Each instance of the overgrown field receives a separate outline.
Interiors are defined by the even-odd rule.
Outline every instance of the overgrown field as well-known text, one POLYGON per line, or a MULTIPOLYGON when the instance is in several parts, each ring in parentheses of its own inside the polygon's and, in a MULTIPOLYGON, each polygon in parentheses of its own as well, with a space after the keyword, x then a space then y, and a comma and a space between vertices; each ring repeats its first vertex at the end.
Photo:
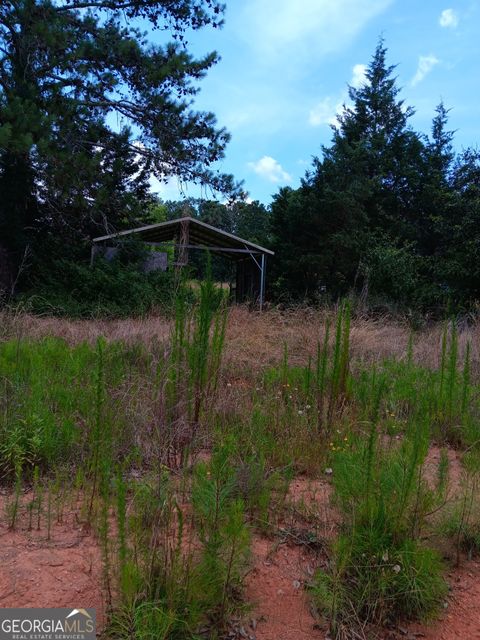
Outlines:
POLYGON ((480 548, 480 442, 477 329, 460 326, 453 320, 415 334, 406 327, 352 318, 348 301, 334 312, 256 315, 240 309, 228 312, 218 291, 208 282, 203 284, 195 307, 179 298, 174 321, 152 320, 94 324, 4 315, 0 343, 0 480, 6 496, 1 525, 13 531, 37 531, 54 544, 56 524, 73 509, 77 523, 95 535, 101 549, 106 638, 173 639, 234 637, 254 606, 245 595, 245 579, 252 567, 252 539, 286 539, 311 551, 315 567, 302 586, 314 612, 311 622, 337 638, 362 638, 413 620, 433 620, 445 606, 448 569, 469 560, 480 548), (331 526, 328 535, 324 514, 312 504, 293 504, 289 490, 293 478, 322 479, 329 484, 331 526), (461 473, 451 478, 451 451, 461 458, 461 473), (440 452, 434 464, 429 456, 433 446, 440 452))

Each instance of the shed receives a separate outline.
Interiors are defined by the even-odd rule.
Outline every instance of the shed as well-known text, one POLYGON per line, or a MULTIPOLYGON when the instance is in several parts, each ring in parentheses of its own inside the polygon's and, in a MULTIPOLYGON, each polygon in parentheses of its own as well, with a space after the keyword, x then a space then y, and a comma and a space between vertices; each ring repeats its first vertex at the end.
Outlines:
POLYGON ((242 302, 249 300, 258 301, 261 310, 263 306, 265 297, 265 280, 267 257, 275 255, 272 251, 194 218, 190 217, 184 217, 173 220, 154 224, 98 237, 93 239, 92 258, 104 247, 117 243, 124 238, 135 237, 149 246, 158 247, 174 246, 175 250, 175 265, 179 268, 188 264, 189 250, 207 250, 212 253, 219 254, 235 262, 236 266, 236 302, 242 302))

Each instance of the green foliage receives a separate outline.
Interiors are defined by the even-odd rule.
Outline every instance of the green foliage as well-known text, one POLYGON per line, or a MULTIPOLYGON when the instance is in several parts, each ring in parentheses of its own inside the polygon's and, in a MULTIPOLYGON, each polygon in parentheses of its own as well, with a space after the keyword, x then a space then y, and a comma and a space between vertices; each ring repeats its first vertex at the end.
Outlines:
POLYGON ((196 58, 188 51, 184 33, 208 26, 218 28, 222 23, 223 5, 215 0, 187 0, 135 2, 81 1, 24 0, 13 5, 5 4, 0 13, 0 36, 2 81, 0 89, 0 234, 3 245, 16 267, 20 264, 27 246, 41 259, 52 233, 60 237, 70 249, 80 240, 130 226, 144 216, 152 199, 149 193, 149 176, 153 173, 164 181, 166 168, 181 179, 207 185, 223 193, 237 193, 239 189, 232 177, 213 169, 212 165, 222 158, 230 136, 224 128, 217 128, 214 114, 192 110, 192 101, 198 90, 197 83, 218 60, 216 52, 196 58), (166 36, 159 45, 148 40, 144 27, 161 30, 166 36), (117 119, 122 123, 120 130, 109 125, 117 119))
POLYGON ((476 267, 478 263, 478 221, 480 202, 478 186, 480 153, 472 148, 456 157, 452 147, 453 133, 448 130, 448 111, 442 103, 437 107, 430 137, 415 132, 409 123, 414 110, 404 104, 394 75, 395 67, 387 65, 385 44, 381 38, 367 68, 365 82, 359 87, 349 87, 350 104, 338 116, 330 146, 323 146, 321 158, 315 158, 299 189, 283 188, 274 197, 271 209, 272 236, 275 259, 268 273, 276 299, 283 300, 334 301, 352 291, 364 302, 375 308, 393 304, 400 308, 434 309, 441 314, 449 303, 459 309, 474 305, 480 291, 480 279, 476 267))
POLYGON ((334 559, 328 573, 319 571, 313 593, 319 609, 332 620, 332 630, 336 637, 343 637, 366 622, 385 624, 400 619, 429 619, 437 612, 448 590, 442 576, 443 566, 437 552, 410 540, 394 546, 386 546, 383 540, 373 534, 367 538, 341 536, 333 549, 334 559))
POLYGON ((221 627, 225 622, 232 606, 238 597, 242 570, 245 566, 249 547, 249 532, 244 522, 244 505, 242 500, 235 496, 235 473, 229 462, 230 453, 228 445, 222 445, 214 452, 210 465, 197 464, 192 490, 192 504, 196 518, 199 536, 203 548, 200 562, 195 569, 200 590, 196 597, 209 608, 221 627))
POLYGON ((40 341, 0 342, 0 384, 4 392, 0 400, 0 477, 12 479, 17 468, 29 479, 35 469, 47 471, 89 458, 100 440, 98 434, 103 438, 116 436, 114 442, 106 440, 104 449, 109 451, 113 458, 120 455, 124 447, 132 447, 132 442, 126 445, 131 433, 127 423, 126 415, 113 417, 119 405, 114 390, 121 388, 128 360, 128 350, 116 345, 104 345, 102 375, 98 369, 99 355, 89 345, 83 344, 72 348, 60 339, 46 338, 40 341), (99 394, 104 385, 111 390, 107 398, 99 394))
MULTIPOLYGON (((186 537, 183 525, 183 515, 176 501, 174 487, 166 472, 154 482, 148 478, 136 483, 128 517, 124 523, 128 541, 128 553, 125 559, 125 549, 120 545, 118 549, 119 561, 119 598, 106 631, 107 637, 139 639, 193 638, 199 624, 205 620, 205 610, 196 598, 197 590, 195 578, 193 573, 194 559, 188 551, 183 553, 186 537)), ((117 475, 117 488, 124 482, 117 475)), ((124 515, 120 515, 121 521, 124 521, 124 515)), ((124 511, 120 500, 119 507, 124 511)))
POLYGON ((267 387, 273 390, 278 389, 279 382, 282 391, 277 395, 282 395, 288 419, 292 419, 293 410, 311 429, 315 429, 315 436, 323 445, 330 438, 334 425, 340 421, 345 403, 350 393, 350 301, 344 301, 339 305, 335 320, 335 329, 332 345, 330 337, 331 318, 326 321, 323 339, 317 346, 316 361, 312 364, 311 359, 306 367, 290 367, 288 361, 288 354, 285 348, 281 367, 265 371, 264 380, 267 387))
POLYGON ((135 491, 126 522, 122 496, 124 480, 117 476, 117 487, 121 522, 127 534, 130 553, 126 554, 123 542, 119 546, 119 555, 121 602, 117 606, 108 629, 108 637, 137 639, 146 638, 173 638, 184 639, 197 637, 201 626, 210 628, 210 638, 223 629, 230 614, 238 607, 242 576, 249 550, 249 531, 245 524, 243 503, 235 494, 235 473, 229 462, 232 449, 228 445, 217 448, 208 464, 200 463, 195 467, 192 480, 192 518, 188 518, 179 505, 173 480, 166 471, 156 480, 145 479, 135 484, 135 491), (192 535, 198 540, 192 548, 192 535))
POLYGON ((25 293, 20 302, 34 312, 38 313, 71 317, 127 317, 143 315, 153 310, 161 310, 168 313, 172 308, 174 295, 173 276, 171 272, 154 271, 147 273, 141 272, 136 262, 123 263, 123 255, 117 260, 110 262, 97 258, 92 266, 63 259, 56 261, 42 272, 42 278, 37 281, 33 292, 25 293))
POLYGON ((427 515, 437 499, 422 479, 421 468, 428 444, 428 435, 422 425, 418 425, 412 439, 406 439, 402 444, 386 448, 378 440, 376 419, 371 422, 369 437, 355 442, 352 448, 340 450, 334 455, 333 468, 335 496, 344 518, 341 534, 333 546, 330 566, 327 572, 319 572, 314 592, 319 608, 330 617, 333 632, 338 636, 350 624, 352 628, 363 623, 384 624, 402 618, 430 618, 438 609, 447 590, 442 575, 442 564, 436 551, 423 545, 420 539, 427 515))
POLYGON ((462 482, 462 493, 450 505, 440 524, 440 532, 450 538, 455 543, 457 565, 460 565, 461 554, 465 553, 469 559, 480 553, 480 502, 478 498, 479 480, 479 472, 480 468, 477 455, 474 460, 466 460, 466 468, 462 482))
MULTIPOLYGON (((388 625, 401 619, 432 617, 445 598, 444 566, 435 547, 439 534, 455 543, 458 559, 478 552, 478 389, 471 349, 458 334, 455 322, 446 323, 438 350, 438 369, 430 369, 416 361, 416 336, 411 333, 401 358, 374 363, 352 360, 350 302, 340 303, 335 317, 329 316, 318 337, 317 355, 302 362, 288 344, 279 345, 278 363, 263 372, 242 371, 242 385, 231 384, 232 360, 221 367, 224 350, 226 312, 223 295, 208 279, 200 288, 194 305, 179 296, 170 340, 133 345, 103 340, 71 346, 58 339, 29 340, 21 338, 0 342, 0 478, 10 486, 4 514, 9 527, 42 530, 55 541, 55 515, 60 522, 65 502, 70 502, 78 520, 91 527, 99 541, 108 614, 106 637, 192 640, 198 636, 223 637, 228 631, 228 620, 242 611, 242 586, 249 558, 251 530, 272 536, 280 524, 284 535, 287 516, 301 511, 288 485, 294 474, 305 473, 316 480, 327 469, 333 485, 332 504, 340 518, 338 539, 331 543, 328 565, 314 577, 313 597, 319 611, 329 618, 334 635, 344 637, 369 624, 388 625), (463 493, 450 508, 449 457, 447 443, 467 449, 462 459, 467 473, 463 493), (443 446, 436 469, 427 455, 432 439, 443 446)), ((301 524, 321 528, 324 519, 302 501, 301 524)))
MULTIPOLYGON (((433 436, 441 443, 448 443, 455 446, 470 446, 477 451, 478 437, 477 408, 472 399, 475 387, 470 380, 470 348, 465 349, 464 363, 461 372, 458 354, 458 339, 454 325, 445 327, 439 356, 440 366, 439 370, 430 370, 407 361, 403 362, 390 360, 383 363, 381 369, 385 379, 384 398, 390 433, 395 434, 412 431, 419 420, 430 425, 433 436)), ((371 389, 379 372, 365 369, 356 378, 351 390, 364 409, 368 406, 371 396, 371 389)))

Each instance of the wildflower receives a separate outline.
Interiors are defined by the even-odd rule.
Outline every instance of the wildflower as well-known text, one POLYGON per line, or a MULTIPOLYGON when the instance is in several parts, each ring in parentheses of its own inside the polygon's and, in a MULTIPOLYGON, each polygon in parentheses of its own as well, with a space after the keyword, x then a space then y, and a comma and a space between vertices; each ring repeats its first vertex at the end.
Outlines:
POLYGON ((305 407, 306 410, 309 410, 311 407, 311 405, 307 404, 305 407))
POLYGON ((344 442, 347 442, 348 440, 348 436, 346 436, 343 438, 344 442))
POLYGON ((231 387, 232 385, 229 381, 226 385, 227 387, 231 387))
POLYGON ((387 550, 382 556, 383 563, 384 562, 388 562, 389 557, 388 552, 387 550))
POLYGON ((401 566, 397 564, 393 566, 393 570, 397 575, 401 570, 401 566))
POLYGON ((298 415, 301 415, 299 416, 303 415, 304 411, 303 413, 303 410, 298 410, 298 415))

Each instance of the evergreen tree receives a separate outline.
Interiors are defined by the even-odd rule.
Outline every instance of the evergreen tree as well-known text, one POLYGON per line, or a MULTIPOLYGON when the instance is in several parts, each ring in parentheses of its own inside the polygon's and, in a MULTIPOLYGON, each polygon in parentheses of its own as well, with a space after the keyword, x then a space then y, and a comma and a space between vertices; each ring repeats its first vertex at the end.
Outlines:
POLYGON ((443 208, 438 219, 438 233, 441 239, 441 252, 436 262, 436 276, 449 302, 458 306, 466 307, 478 304, 480 297, 480 150, 469 148, 462 152, 453 163, 451 177, 451 192, 448 202, 448 206, 443 208))
POLYGON ((240 237, 255 243, 261 246, 269 247, 271 242, 270 235, 270 213, 266 206, 258 201, 247 202, 243 201, 237 201, 232 206, 233 229, 235 234, 240 237))
MULTIPOLYGON (((345 107, 334 128, 331 147, 323 147, 323 158, 315 158, 313 168, 306 176, 298 193, 302 203, 286 210, 283 196, 279 194, 272 206, 272 220, 276 251, 283 255, 289 245, 292 265, 278 265, 276 276, 288 270, 290 294, 315 297, 324 290, 332 297, 343 294, 353 287, 362 288, 368 279, 380 288, 382 279, 391 279, 390 275, 378 273, 378 251, 384 246, 404 253, 415 249, 419 223, 415 205, 421 182, 423 142, 407 123, 413 112, 398 96, 399 90, 393 75, 394 67, 386 65, 386 49, 381 39, 367 70, 365 83, 360 88, 348 87, 351 106, 345 107), (285 226, 285 218, 291 219, 285 226)), ((383 270, 395 258, 390 251, 380 261, 383 270)))
POLYGON ((232 177, 213 171, 213 165, 222 156, 229 137, 225 129, 217 129, 213 114, 192 111, 192 101, 198 90, 198 82, 218 59, 216 52, 197 60, 187 51, 186 32, 207 26, 221 27, 223 6, 216 0, 7 0, 0 5, 0 235, 3 248, 18 261, 34 230, 80 228, 84 236, 114 227, 135 214, 134 199, 142 206, 146 198, 146 176, 152 171, 160 180, 171 174, 227 192, 235 190, 232 177), (142 29, 146 23, 158 31, 169 31, 172 41, 164 44, 151 44, 142 29), (122 123, 120 130, 111 124, 116 122, 122 123))

